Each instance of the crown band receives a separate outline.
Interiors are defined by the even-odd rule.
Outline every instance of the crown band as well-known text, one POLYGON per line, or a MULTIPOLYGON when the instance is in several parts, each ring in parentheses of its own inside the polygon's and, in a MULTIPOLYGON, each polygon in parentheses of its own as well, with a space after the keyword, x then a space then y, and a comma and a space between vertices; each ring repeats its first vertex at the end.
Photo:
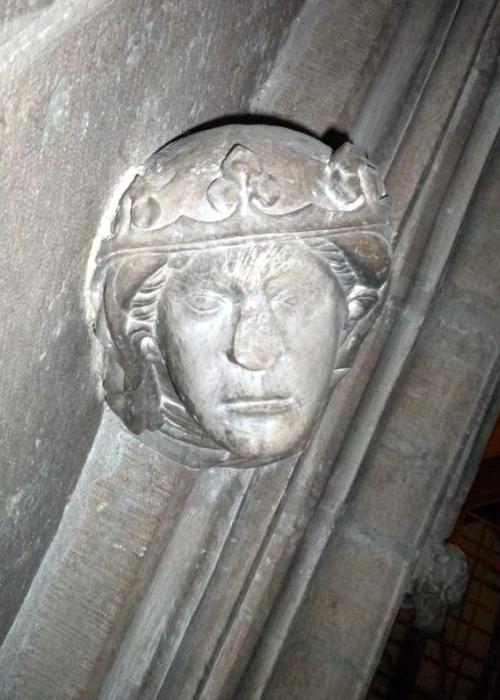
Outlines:
POLYGON ((376 237, 385 248, 387 243, 383 235, 384 224, 367 226, 366 228, 355 226, 338 229, 313 229, 305 231, 283 231, 263 233, 255 233, 247 236, 237 235, 228 235, 216 237, 210 237, 183 242, 171 242, 162 244, 121 247, 103 254, 99 255, 99 265, 105 264, 110 261, 131 255, 151 255, 172 254, 184 252, 194 252, 222 247, 233 247, 244 244, 246 241, 254 244, 304 240, 319 238, 335 239, 343 235, 356 232, 359 236, 366 235, 376 237))

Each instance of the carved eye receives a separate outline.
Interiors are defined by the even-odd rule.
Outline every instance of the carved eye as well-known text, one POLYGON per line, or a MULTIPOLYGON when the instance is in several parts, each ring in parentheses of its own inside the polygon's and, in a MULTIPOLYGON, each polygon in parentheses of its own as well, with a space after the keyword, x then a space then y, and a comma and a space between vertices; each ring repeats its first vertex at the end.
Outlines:
POLYGON ((207 291, 197 291, 190 294, 186 297, 186 301, 189 306, 196 311, 202 313, 207 313, 214 312, 222 308, 226 300, 223 296, 214 292, 206 290, 207 291))

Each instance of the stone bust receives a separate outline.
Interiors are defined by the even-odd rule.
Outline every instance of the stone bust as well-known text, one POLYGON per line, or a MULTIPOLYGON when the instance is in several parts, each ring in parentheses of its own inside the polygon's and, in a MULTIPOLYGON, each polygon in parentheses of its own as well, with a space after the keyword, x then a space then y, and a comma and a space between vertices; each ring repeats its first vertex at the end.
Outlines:
POLYGON ((92 301, 95 311, 96 333, 103 350, 104 385, 109 406, 133 432, 160 431, 173 443, 188 445, 187 466, 220 465, 246 467, 275 462, 302 449, 337 380, 344 374, 384 301, 392 258, 387 200, 380 176, 358 148, 348 143, 333 154, 327 146, 312 137, 282 127, 255 125, 232 125, 199 132, 169 144, 146 163, 122 196, 110 232, 99 242, 92 284, 92 301), (215 459, 192 458, 197 449, 201 455, 217 455, 215 459))

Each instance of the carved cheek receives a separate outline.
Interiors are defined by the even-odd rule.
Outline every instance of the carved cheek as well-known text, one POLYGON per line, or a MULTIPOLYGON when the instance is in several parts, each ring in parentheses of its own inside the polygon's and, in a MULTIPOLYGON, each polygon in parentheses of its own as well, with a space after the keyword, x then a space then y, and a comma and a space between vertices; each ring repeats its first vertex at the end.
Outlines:
POLYGON ((233 310, 231 305, 226 304, 217 311, 212 313, 198 313, 190 309, 183 303, 174 302, 170 306, 170 312, 167 318, 169 334, 176 357, 176 365, 184 372, 195 375, 203 373, 205 375, 214 373, 231 344, 233 320, 233 310))
POLYGON ((304 374, 310 377, 314 376, 316 380, 309 379, 310 389, 314 389, 313 384, 325 384, 325 388, 329 385, 328 378, 335 364, 339 333, 339 329, 344 315, 342 306, 334 290, 326 288, 324 293, 314 305, 306 305, 297 310, 294 325, 295 330, 291 338, 295 354, 303 369, 304 374))
POLYGON ((274 310, 279 324, 287 338, 289 346, 298 347, 301 353, 304 353, 303 347, 314 346, 318 343, 321 343, 328 339, 335 333, 337 312, 335 300, 326 288, 325 293, 317 295, 314 300, 308 300, 286 307, 279 307, 274 310))

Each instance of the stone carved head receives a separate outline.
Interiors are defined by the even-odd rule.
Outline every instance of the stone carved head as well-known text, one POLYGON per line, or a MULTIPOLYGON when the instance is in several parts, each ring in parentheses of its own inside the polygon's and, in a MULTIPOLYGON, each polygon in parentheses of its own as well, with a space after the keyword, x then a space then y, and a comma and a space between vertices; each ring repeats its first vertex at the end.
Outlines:
POLYGON ((173 143, 152 156, 122 196, 110 234, 99 243, 91 292, 96 316, 96 331, 104 352, 104 382, 107 402, 132 431, 160 430, 171 439, 202 448, 221 450, 234 465, 245 466, 272 462, 301 450, 338 379, 344 374, 383 304, 390 269, 391 251, 387 199, 378 173, 356 146, 347 144, 334 153, 314 138, 281 127, 234 125, 200 132, 173 143))

